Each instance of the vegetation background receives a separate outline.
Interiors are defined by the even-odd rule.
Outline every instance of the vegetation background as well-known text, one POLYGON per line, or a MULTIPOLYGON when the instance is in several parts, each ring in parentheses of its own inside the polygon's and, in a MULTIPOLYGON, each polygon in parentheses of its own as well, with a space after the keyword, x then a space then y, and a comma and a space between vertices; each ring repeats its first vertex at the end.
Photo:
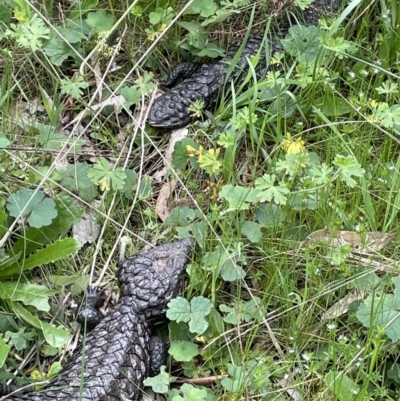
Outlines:
POLYGON ((322 18, 318 27, 295 26, 286 32, 281 52, 269 54, 270 69, 262 80, 255 80, 254 67, 257 57, 250 61, 245 82, 228 89, 214 112, 206 111, 198 102, 191 107, 199 119, 188 127, 172 133, 145 125, 148 108, 156 95, 157 78, 164 77, 178 61, 212 61, 223 56, 228 44, 255 34, 275 37, 287 12, 294 12, 299 19, 312 0, 294 0, 292 5, 271 0, 113 1, 93 0, 57 1, 0 0, 0 136, 1 178, 0 217, 0 384, 15 378, 19 385, 53 378, 76 344, 77 334, 74 315, 81 291, 89 284, 104 287, 114 303, 117 296, 115 273, 116 263, 148 245, 193 235, 198 245, 190 265, 184 294, 170 303, 166 321, 156 328, 170 342, 168 367, 145 384, 172 400, 398 400, 400 382, 399 343, 400 335, 400 288, 398 250, 400 161, 399 154, 400 114, 399 78, 400 6, 396 0, 348 1, 338 15, 322 18))

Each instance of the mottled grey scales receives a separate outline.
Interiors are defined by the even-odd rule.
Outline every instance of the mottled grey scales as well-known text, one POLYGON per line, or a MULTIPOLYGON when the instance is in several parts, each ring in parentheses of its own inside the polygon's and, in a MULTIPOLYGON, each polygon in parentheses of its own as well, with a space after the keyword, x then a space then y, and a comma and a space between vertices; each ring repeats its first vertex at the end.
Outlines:
MULTIPOLYGON (((147 377, 158 373, 160 367, 165 361, 166 347, 162 340, 151 336, 148 318, 165 312, 168 303, 177 293, 181 279, 188 262, 188 258, 192 251, 193 243, 192 239, 186 239, 162 245, 149 250, 140 252, 119 264, 117 275, 119 280, 121 294, 120 303, 88 333, 83 344, 75 350, 57 379, 38 392, 20 393, 6 398, 12 401, 120 401, 124 395, 127 399, 138 400, 142 398, 143 380, 147 377)), ((84 315, 92 316, 94 312, 89 310, 93 306, 96 310, 101 303, 95 289, 89 288, 84 315)), ((10 386, 0 386, 0 394, 15 390, 10 386)))
MULTIPOLYGON (((197 101, 202 101, 206 110, 212 108, 222 91, 222 87, 230 88, 231 82, 241 84, 248 70, 248 57, 257 55, 263 42, 261 37, 249 37, 231 74, 227 78, 227 74, 241 44, 233 44, 228 50, 226 57, 215 63, 183 63, 176 66, 169 77, 160 84, 171 89, 155 100, 150 110, 148 122, 151 126, 169 129, 183 127, 190 123, 193 118, 193 112, 188 108, 197 101), (180 83, 175 85, 179 79, 183 79, 180 83)), ((280 41, 287 33, 289 28, 299 22, 305 25, 317 25, 320 17, 337 13, 341 4, 341 0, 316 0, 297 17, 280 24, 279 32, 269 34, 267 38, 270 48, 274 51, 283 51, 280 41)), ((261 49, 256 71, 257 76, 261 77, 267 69, 266 49, 261 49)))

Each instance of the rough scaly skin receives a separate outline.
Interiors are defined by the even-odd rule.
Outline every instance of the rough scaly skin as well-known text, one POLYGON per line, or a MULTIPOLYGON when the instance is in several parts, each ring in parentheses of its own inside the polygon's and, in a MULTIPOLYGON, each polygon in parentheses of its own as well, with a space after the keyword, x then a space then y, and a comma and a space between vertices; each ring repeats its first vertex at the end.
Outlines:
POLYGON ((123 394, 127 399, 141 400, 143 380, 151 374, 154 367, 150 360, 152 356, 156 358, 155 365, 159 367, 162 361, 161 353, 166 353, 160 344, 151 337, 148 317, 164 313, 168 302, 175 296, 192 250, 193 240, 187 239, 159 246, 147 251, 143 251, 119 264, 118 271, 118 278, 120 282, 121 303, 89 333, 81 347, 77 348, 57 379, 40 391, 13 395, 6 399, 13 401, 120 401, 123 394))
MULTIPOLYGON (((240 45, 232 45, 228 50, 227 57, 213 64, 209 63, 193 66, 189 63, 182 63, 175 68, 166 82, 161 85, 172 89, 155 100, 150 110, 148 122, 151 126, 170 129, 184 127, 192 121, 193 113, 188 108, 197 101, 203 101, 205 110, 212 108, 224 87, 229 88, 232 81, 240 84, 248 69, 248 57, 253 56, 260 51, 260 56, 256 69, 257 76, 262 76, 267 68, 265 49, 260 49, 263 39, 250 36, 231 74, 227 78, 227 74, 240 45), (180 77, 184 80, 177 85, 173 86, 180 77)), ((315 0, 298 18, 306 25, 317 25, 319 18, 323 15, 332 15, 338 11, 342 0, 315 0)), ((291 25, 297 24, 298 19, 281 24, 280 31, 268 36, 268 41, 272 51, 283 51, 279 40, 286 35, 291 25)))

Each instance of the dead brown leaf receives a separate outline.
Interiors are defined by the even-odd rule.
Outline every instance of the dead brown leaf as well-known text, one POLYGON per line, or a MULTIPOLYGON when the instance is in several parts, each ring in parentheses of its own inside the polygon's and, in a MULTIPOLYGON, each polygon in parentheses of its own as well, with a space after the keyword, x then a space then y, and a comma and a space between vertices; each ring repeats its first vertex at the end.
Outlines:
POLYGON ((364 255, 369 255, 377 252, 383 249, 387 244, 391 242, 396 235, 395 233, 384 233, 376 231, 372 232, 368 232, 361 236, 358 232, 337 230, 322 229, 312 233, 306 238, 305 243, 314 242, 325 242, 334 247, 340 247, 345 245, 349 245, 352 251, 364 255))

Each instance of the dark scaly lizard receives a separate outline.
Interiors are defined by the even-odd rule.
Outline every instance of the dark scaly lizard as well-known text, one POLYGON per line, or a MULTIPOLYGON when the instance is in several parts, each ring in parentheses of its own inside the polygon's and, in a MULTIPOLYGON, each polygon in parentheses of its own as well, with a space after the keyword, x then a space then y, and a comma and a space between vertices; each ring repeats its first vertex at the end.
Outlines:
MULTIPOLYGON (((122 395, 129 399, 139 401, 142 397, 143 380, 147 377, 158 373, 160 367, 165 361, 165 345, 160 338, 151 336, 148 318, 165 312, 168 303, 177 293, 181 279, 188 262, 188 258, 192 251, 193 243, 192 239, 184 239, 140 252, 119 264, 117 274, 120 284, 121 302, 89 332, 83 344, 76 349, 56 380, 37 392, 21 393, 9 396, 8 401, 122 401, 122 395)), ((86 306, 81 313, 81 319, 85 317, 93 323, 97 322, 100 316, 96 310, 101 304, 100 294, 94 289, 88 290, 86 306)), ((9 386, 2 386, 3 394, 13 389, 9 386)))
MULTIPOLYGON (((262 38, 256 37, 250 37, 244 47, 235 67, 229 77, 226 76, 232 62, 241 45, 235 44, 229 47, 226 57, 214 64, 184 63, 178 64, 167 79, 160 84, 165 87, 171 89, 155 100, 150 110, 148 121, 151 126, 170 129, 183 127, 189 124, 193 119, 192 112, 188 108, 197 101, 203 101, 205 110, 212 108, 223 91, 223 87, 230 88, 230 83, 234 82, 240 84, 246 75, 249 67, 247 58, 256 55, 263 43, 262 38), (175 86, 179 78, 184 80, 175 86)), ((315 0, 299 17, 299 21, 305 25, 318 25, 319 18, 323 15, 331 16, 339 10, 341 4, 341 0, 315 0)), ((292 18, 290 22, 282 24, 279 32, 268 34, 267 39, 269 45, 273 51, 282 51, 280 40, 286 35, 290 27, 297 24, 298 20, 292 18)), ((268 67, 265 50, 261 49, 259 61, 255 69, 258 77, 262 76, 268 67)))

